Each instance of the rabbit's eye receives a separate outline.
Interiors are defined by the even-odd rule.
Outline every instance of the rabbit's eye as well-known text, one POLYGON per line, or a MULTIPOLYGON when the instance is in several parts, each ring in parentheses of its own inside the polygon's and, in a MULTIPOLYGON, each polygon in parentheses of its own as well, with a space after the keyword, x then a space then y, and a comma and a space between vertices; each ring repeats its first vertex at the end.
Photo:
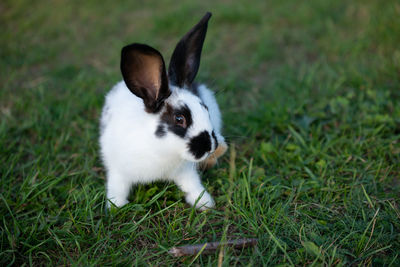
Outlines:
POLYGON ((187 126, 186 122, 186 118, 182 115, 175 115, 175 123, 180 126, 184 128, 188 127, 187 126))

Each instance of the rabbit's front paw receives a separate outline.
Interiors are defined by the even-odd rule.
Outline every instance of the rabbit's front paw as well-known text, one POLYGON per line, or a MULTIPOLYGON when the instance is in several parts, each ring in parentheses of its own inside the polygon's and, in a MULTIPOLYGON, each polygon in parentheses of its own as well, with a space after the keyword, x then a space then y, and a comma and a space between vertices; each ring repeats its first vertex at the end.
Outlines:
POLYGON ((128 200, 124 198, 109 198, 107 201, 107 207, 108 209, 112 207, 111 206, 121 207, 128 203, 128 200))
POLYGON ((193 206, 196 204, 196 208, 202 210, 206 210, 215 206, 215 203, 213 199, 209 193, 205 191, 204 192, 203 194, 199 193, 201 194, 190 193, 186 195, 186 201, 193 206), (202 197, 199 199, 200 195, 202 197))

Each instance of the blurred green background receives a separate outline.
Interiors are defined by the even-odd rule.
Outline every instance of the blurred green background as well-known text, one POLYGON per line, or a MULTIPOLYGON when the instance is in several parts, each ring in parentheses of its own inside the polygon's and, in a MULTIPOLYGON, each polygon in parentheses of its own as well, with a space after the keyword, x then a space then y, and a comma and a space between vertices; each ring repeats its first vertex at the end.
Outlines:
POLYGON ((400 266, 400 212, 399 208, 400 178, 400 4, 397 0, 379 1, 181 1, 6 1, 0 1, 0 191, 0 262, 4 265, 170 265, 175 264, 218 265, 353 265, 400 266), (224 119, 224 133, 232 148, 215 169, 204 174, 204 181, 217 203, 217 209, 207 212, 197 212, 184 203, 182 193, 172 184, 159 183, 133 188, 130 204, 111 214, 105 214, 104 173, 98 153, 98 121, 105 93, 122 78, 119 69, 120 51, 123 46, 135 42, 146 43, 161 51, 167 63, 178 40, 207 12, 212 12, 197 81, 206 83, 216 94, 224 119), (256 248, 236 251, 227 249, 208 255, 174 258, 166 252, 172 246, 230 239, 255 236, 259 241, 256 248))

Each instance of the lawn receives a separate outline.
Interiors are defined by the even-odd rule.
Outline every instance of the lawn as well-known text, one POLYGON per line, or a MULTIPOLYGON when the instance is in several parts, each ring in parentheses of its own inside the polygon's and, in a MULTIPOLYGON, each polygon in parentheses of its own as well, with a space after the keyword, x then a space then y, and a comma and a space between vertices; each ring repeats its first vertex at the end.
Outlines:
POLYGON ((99 265, 192 265, 302 266, 306 265, 327 266, 400 266, 400 4, 397 0, 379 1, 237 1, 133 1, 7 1, 0 2, 0 219, 0 265, 99 265), (182 194, 174 184, 158 183, 133 188, 129 205, 112 212, 105 212, 105 174, 98 152, 99 118, 105 94, 121 77, 119 65, 121 47, 132 42, 146 43, 163 52, 167 63, 177 40, 208 11, 212 13, 197 81, 206 83, 215 91, 224 117, 224 132, 230 148, 217 167, 203 174, 203 182, 216 201, 216 209, 204 212, 195 210, 185 203, 182 194), (241 238, 258 238, 257 247, 240 250, 221 249, 212 254, 175 258, 167 253, 174 246, 241 238))

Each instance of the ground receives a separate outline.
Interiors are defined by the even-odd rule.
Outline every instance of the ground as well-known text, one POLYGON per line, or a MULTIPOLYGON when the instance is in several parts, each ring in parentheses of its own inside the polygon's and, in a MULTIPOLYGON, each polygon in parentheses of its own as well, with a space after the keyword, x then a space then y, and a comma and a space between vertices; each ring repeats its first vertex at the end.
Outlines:
POLYGON ((186 1, 179 4, 175 1, 7 1, 0 2, 0 117, 0 232, 0 265, 191 265, 298 265, 347 265, 400 266, 400 261, 400 89, 400 5, 398 1, 251 1, 186 1), (177 40, 208 11, 212 13, 197 81, 204 82, 215 91, 224 117, 224 133, 231 148, 216 167, 203 175, 204 184, 216 200, 217 208, 206 212, 195 211, 184 202, 182 193, 172 184, 159 183, 133 188, 129 205, 110 213, 105 212, 104 170, 98 152, 99 117, 105 94, 121 77, 119 65, 121 47, 132 42, 147 43, 164 53, 167 63, 177 40), (257 247, 243 250, 220 250, 212 254, 175 258, 166 253, 172 246, 240 238, 258 238, 257 247))

